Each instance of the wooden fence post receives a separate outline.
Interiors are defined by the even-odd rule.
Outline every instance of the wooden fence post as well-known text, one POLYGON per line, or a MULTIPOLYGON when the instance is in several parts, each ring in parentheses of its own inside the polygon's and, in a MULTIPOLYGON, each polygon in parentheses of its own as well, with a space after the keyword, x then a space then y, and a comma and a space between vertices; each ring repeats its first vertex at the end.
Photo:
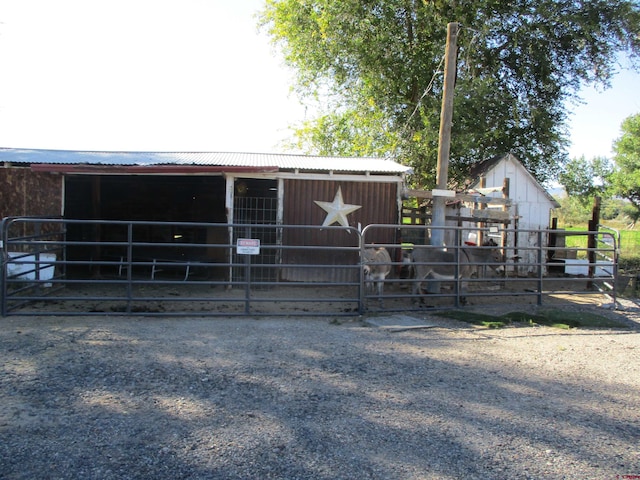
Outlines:
MULTIPOLYGON (((597 246, 597 233, 590 233, 588 236, 588 260, 589 264, 588 271, 588 278, 593 279, 594 278, 596 269, 596 254, 595 249, 597 246)), ((595 196, 592 212, 592 217, 588 225, 589 232, 597 232, 600 219, 601 197, 595 196)), ((592 279, 587 284, 587 288, 591 289, 593 285, 592 279)))

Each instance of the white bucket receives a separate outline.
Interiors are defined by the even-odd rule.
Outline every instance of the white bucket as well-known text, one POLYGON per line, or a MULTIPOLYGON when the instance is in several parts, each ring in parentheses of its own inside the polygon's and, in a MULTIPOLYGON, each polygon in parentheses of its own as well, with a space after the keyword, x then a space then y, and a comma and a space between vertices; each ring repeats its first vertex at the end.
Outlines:
MULTIPOLYGON (((36 280, 36 267, 38 266, 39 280, 51 280, 54 275, 55 265, 48 262, 55 262, 56 258, 56 254, 48 253, 43 253, 39 254, 39 267, 36 261, 36 255, 26 255, 20 252, 7 252, 10 259, 7 264, 7 276, 9 277, 27 280, 36 280), (15 258, 15 261, 10 260, 15 258)), ((51 283, 45 283, 44 287, 52 287, 51 283)))
MULTIPOLYGON (((589 264, 588 260, 574 259, 565 259, 565 273, 569 275, 578 275, 587 276, 589 272, 589 264)), ((601 262, 597 261, 595 266, 594 277, 609 277, 613 275, 612 269, 613 269, 612 265, 608 262, 601 262)))

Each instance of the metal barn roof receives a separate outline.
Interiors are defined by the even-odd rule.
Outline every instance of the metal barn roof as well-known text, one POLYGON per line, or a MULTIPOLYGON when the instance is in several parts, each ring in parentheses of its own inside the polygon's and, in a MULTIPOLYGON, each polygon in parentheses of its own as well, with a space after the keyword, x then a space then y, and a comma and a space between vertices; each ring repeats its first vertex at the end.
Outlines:
POLYGON ((134 166, 138 167, 163 165, 250 168, 272 168, 280 170, 291 170, 327 172, 328 171, 384 173, 393 173, 397 174, 410 173, 410 168, 389 159, 370 157, 334 157, 291 154, 212 152, 110 152, 26 149, 0 148, 0 161, 12 164, 79 165, 106 166, 134 166))

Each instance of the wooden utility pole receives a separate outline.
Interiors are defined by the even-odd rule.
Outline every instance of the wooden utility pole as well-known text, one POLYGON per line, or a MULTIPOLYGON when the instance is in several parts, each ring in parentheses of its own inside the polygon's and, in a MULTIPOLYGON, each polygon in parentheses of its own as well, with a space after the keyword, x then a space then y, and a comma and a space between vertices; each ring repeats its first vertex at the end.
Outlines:
MULTIPOLYGON (((457 38, 459 27, 458 23, 453 22, 448 24, 444 66, 445 72, 441 113, 436 180, 438 190, 447 190, 448 182, 448 171, 452 121, 453 117, 453 102, 457 65, 457 38)), ((432 229, 431 240, 431 245, 444 246, 444 240, 445 212, 446 197, 433 195, 432 226, 441 228, 432 229)))

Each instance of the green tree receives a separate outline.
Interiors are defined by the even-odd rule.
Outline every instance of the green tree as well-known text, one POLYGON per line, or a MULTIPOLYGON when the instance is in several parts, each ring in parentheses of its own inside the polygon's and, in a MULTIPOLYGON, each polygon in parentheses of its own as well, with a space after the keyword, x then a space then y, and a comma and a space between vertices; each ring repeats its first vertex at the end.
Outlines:
POLYGON ((576 198, 583 203, 588 203, 592 201, 594 196, 598 195, 602 196, 605 192, 607 187, 607 180, 611 173, 611 167, 609 161, 603 157, 598 157, 588 160, 584 156, 572 159, 566 164, 561 172, 558 176, 559 182, 564 188, 568 196, 576 198))
POLYGON ((558 199, 561 207, 555 211, 554 215, 557 215, 560 225, 564 228, 569 227, 586 226, 591 217, 591 206, 579 200, 578 197, 564 196, 558 199))
POLYGON ((464 1, 416 0, 267 0, 260 21, 297 75, 296 90, 305 101, 320 107, 320 115, 297 129, 297 146, 310 153, 373 155, 393 155, 414 168, 416 185, 431 186, 434 182, 442 88, 442 69, 447 22, 456 21, 463 26, 458 39, 458 65, 451 150, 450 178, 464 178, 470 164, 498 154, 514 153, 541 182, 554 177, 566 159, 566 101, 574 97, 582 83, 607 83, 613 73, 618 52, 628 52, 635 61, 640 51, 640 6, 633 0, 594 0, 584 3, 567 0, 464 1))
MULTIPOLYGON (((613 173, 609 176, 610 191, 615 195, 629 200, 635 209, 640 212, 640 113, 629 117, 624 120, 621 126, 622 135, 614 143, 614 155, 615 167, 613 173)), ((633 219, 639 217, 627 214, 633 219)))
POLYGON ((630 223, 629 224, 630 227, 634 227, 640 219, 640 210, 635 207, 634 205, 629 203, 623 207, 623 213, 630 223))

